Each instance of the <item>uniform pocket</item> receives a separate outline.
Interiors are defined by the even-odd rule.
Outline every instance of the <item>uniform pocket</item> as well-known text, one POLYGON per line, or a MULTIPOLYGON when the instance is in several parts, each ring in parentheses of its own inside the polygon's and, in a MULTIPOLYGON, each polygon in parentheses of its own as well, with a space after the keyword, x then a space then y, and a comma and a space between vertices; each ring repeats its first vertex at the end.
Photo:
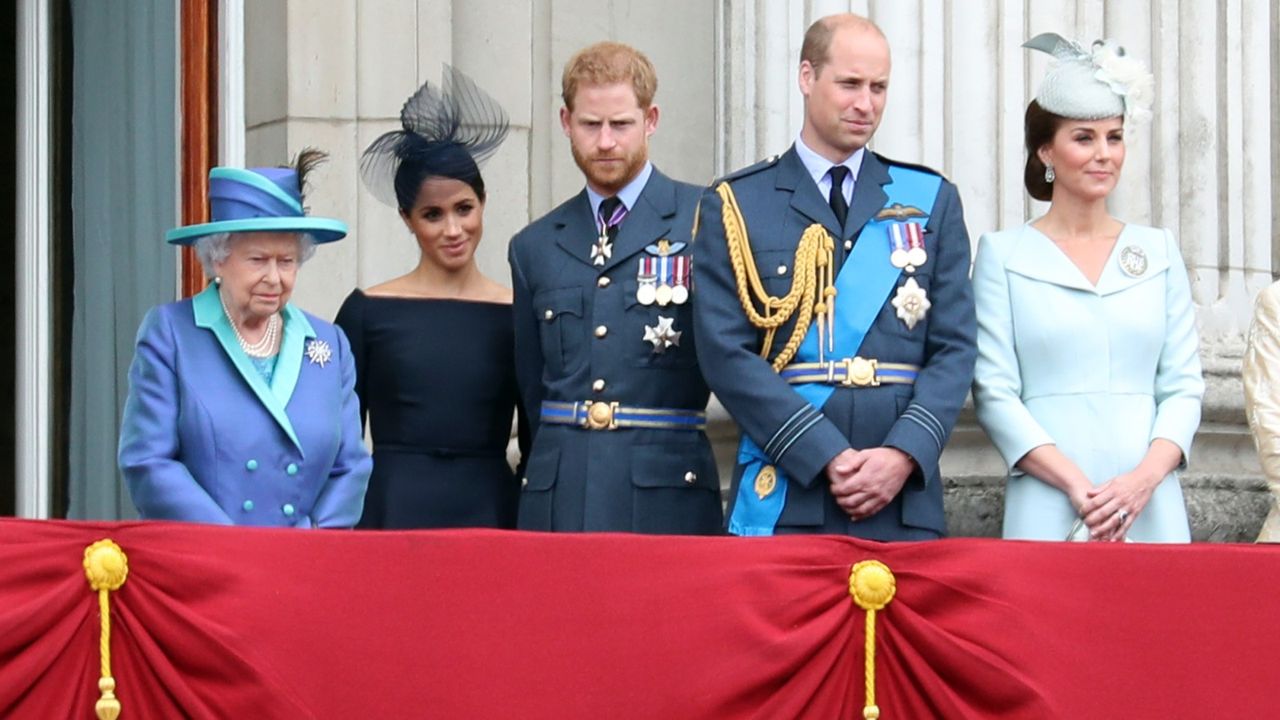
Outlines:
POLYGON ((552 371, 559 375, 564 374, 569 370, 575 357, 582 361, 587 360, 581 352, 584 337, 582 289, 574 287, 546 290, 536 293, 533 300, 534 311, 540 320, 540 336, 544 360, 552 371))
POLYGON ((633 532, 669 534, 718 534, 723 522, 719 489, 719 481, 710 447, 704 442, 686 444, 659 444, 637 445, 632 448, 630 465, 633 496, 633 532))
POLYGON ((526 466, 526 473, 522 481, 522 490, 519 503, 518 524, 519 529, 538 530, 551 530, 553 526, 554 487, 557 481, 560 452, 558 447, 544 445, 535 448, 526 466))

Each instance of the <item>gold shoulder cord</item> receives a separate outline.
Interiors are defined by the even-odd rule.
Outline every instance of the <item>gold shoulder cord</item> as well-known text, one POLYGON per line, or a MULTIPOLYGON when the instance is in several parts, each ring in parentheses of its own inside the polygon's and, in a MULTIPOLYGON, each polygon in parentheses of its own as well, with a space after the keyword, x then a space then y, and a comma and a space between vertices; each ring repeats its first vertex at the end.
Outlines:
POLYGON ((796 321, 789 339, 771 365, 777 373, 794 358, 814 316, 818 318, 820 362, 825 350, 832 349, 834 305, 834 240, 821 224, 815 223, 806 228, 797 247, 793 264, 794 274, 790 291, 782 298, 768 295, 762 284, 753 256, 744 219, 733 192, 727 182, 721 182, 716 189, 723 202, 722 212, 725 237, 740 302, 749 321, 764 333, 760 355, 767 360, 771 351, 776 331, 794 316, 796 321))

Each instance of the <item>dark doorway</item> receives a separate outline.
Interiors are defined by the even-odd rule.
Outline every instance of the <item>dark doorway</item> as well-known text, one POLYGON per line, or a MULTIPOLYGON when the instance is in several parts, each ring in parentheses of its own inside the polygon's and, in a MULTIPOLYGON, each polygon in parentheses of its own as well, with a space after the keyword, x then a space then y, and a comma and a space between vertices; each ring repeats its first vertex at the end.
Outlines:
MULTIPOLYGON (((14 515, 16 507, 15 457, 16 375, 16 320, 13 310, 16 306, 14 282, 0 282, 0 308, 8 308, 9 312, 0 312, 0 337, 4 338, 5 351, 0 354, 0 391, 0 515, 14 515)), ((16 197, 17 193, 17 132, 15 112, 0 113, 0 159, 0 221, 9 229, 8 236, 14 239, 17 235, 16 197)), ((17 3, 0 3, 0 46, 10 48, 10 62, 3 64, 0 74, 0 92, 7 107, 17 108, 17 92, 18 43, 16 33, 17 3)), ((0 242, 0 276, 11 279, 16 277, 16 242, 0 242)))

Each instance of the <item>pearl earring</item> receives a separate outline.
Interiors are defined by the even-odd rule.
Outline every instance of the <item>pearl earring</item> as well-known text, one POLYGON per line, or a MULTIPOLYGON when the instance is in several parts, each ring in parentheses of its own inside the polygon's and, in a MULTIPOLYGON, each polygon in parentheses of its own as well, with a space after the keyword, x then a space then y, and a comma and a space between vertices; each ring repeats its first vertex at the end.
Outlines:
POLYGON ((1044 176, 1045 182, 1049 183, 1053 183, 1056 178, 1056 174, 1052 165, 1047 165, 1045 171, 1044 176))
POLYGON ((215 276, 213 280, 213 281, 216 286, 220 286, 222 283, 222 278, 219 276, 215 276))

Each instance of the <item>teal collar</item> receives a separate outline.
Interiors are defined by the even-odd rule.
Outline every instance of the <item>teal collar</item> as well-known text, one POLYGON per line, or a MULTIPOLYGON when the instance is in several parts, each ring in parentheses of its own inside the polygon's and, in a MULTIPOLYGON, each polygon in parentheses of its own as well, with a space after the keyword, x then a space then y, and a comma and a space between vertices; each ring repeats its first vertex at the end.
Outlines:
POLYGON ((296 387, 300 373, 306 340, 316 337, 314 329, 303 312, 287 303, 283 312, 283 336, 275 370, 269 387, 248 356, 240 346, 230 321, 223 309, 217 285, 211 285, 192 299, 195 325, 211 330, 243 379, 285 432, 300 452, 304 452, 286 412, 288 403, 296 387))

